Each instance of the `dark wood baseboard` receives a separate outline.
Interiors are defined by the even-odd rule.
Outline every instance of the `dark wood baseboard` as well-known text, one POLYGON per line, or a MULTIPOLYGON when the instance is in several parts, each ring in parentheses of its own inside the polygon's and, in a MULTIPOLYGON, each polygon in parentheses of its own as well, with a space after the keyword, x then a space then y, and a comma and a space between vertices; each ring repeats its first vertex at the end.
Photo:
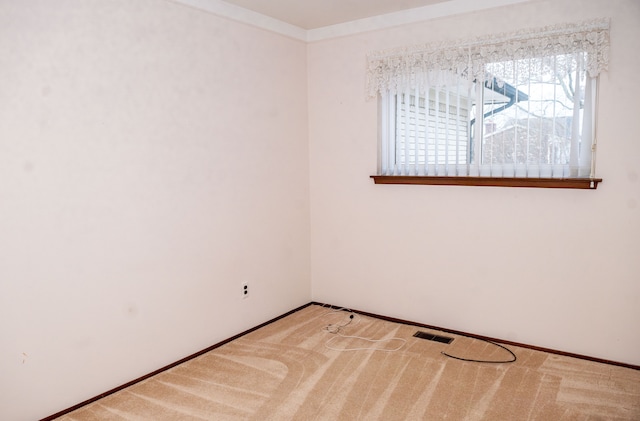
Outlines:
MULTIPOLYGON (((415 326, 427 329, 440 331, 463 336, 496 342, 502 344, 516 346, 522 348, 545 352, 547 353, 581 359, 599 363, 623 367, 636 370, 640 370, 640 366, 626 363, 609 360, 577 354, 557 350, 526 344, 474 334, 451 329, 434 326, 416 322, 410 321, 384 316, 355 309, 349 308, 349 310, 359 314, 392 322, 415 326)), ((331 305, 318 302, 312 302, 312 304, 330 307, 336 309, 341 307, 331 305)))
MULTIPOLYGON (((112 394, 163 372, 176 366, 195 358, 254 331, 292 314, 311 305, 319 305, 336 309, 341 307, 313 301, 288 312, 241 333, 224 340, 175 362, 136 379, 54 414, 40 420, 41 421, 51 421, 55 419, 112 394)), ((375 318, 392 322, 415 326, 423 328, 500 343, 534 350, 606 364, 628 368, 636 370, 640 370, 640 366, 581 355, 525 344, 488 337, 440 327, 380 315, 350 308, 349 310, 359 314, 375 318)))
POLYGON ((126 383, 108 391, 54 414, 40 420, 41 421, 50 421, 60 417, 98 400, 115 393, 135 384, 161 373, 174 367, 204 354, 234 340, 274 322, 305 308, 313 304, 312 302, 306 304, 288 312, 234 336, 217 343, 168 365, 136 379, 126 383))

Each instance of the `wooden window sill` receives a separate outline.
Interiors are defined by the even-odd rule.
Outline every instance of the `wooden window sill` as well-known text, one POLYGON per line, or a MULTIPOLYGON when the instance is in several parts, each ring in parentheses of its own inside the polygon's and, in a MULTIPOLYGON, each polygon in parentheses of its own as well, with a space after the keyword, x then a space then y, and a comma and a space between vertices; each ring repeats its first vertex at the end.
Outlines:
POLYGON ((449 177, 427 176, 391 176, 374 175, 370 176, 376 184, 400 184, 423 185, 448 185, 481 186, 517 187, 552 188, 585 189, 596 189, 598 185, 603 180, 600 178, 535 178, 493 177, 453 176, 449 177))

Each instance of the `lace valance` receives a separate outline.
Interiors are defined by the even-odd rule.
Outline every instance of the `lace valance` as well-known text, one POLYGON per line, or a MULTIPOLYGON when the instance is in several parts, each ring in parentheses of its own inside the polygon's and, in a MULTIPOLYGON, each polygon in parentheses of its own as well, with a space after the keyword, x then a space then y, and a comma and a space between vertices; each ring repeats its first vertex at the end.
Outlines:
POLYGON ((419 45, 369 53, 367 57, 368 65, 367 83, 369 97, 374 98, 380 92, 389 90, 394 92, 401 88, 422 84, 421 79, 427 77, 431 79, 452 73, 472 80, 480 78, 485 72, 485 63, 543 57, 583 52, 587 53, 586 69, 590 76, 595 77, 608 66, 609 40, 609 19, 601 19, 587 22, 559 25, 488 36, 470 40, 419 45))

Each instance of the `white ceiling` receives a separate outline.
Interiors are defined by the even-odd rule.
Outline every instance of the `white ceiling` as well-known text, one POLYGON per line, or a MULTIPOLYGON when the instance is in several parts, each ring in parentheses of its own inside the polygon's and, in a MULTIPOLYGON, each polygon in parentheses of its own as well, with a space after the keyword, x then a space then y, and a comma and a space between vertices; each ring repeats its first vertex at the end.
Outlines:
POLYGON ((447 2, 452 0, 223 0, 224 2, 239 6, 296 26, 308 30, 380 15, 447 2))
POLYGON ((538 0, 165 0, 201 10, 306 42, 312 42, 419 22, 423 22, 438 18, 538 0))

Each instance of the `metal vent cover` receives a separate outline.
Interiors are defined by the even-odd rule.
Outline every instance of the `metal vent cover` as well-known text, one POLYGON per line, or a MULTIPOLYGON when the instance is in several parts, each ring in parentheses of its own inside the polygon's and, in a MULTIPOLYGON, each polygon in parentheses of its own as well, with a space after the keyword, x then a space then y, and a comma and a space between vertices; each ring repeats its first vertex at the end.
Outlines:
POLYGON ((453 341, 454 338, 444 336, 436 335, 430 333, 419 331, 412 336, 419 338, 428 340, 442 343, 449 344, 453 341))

